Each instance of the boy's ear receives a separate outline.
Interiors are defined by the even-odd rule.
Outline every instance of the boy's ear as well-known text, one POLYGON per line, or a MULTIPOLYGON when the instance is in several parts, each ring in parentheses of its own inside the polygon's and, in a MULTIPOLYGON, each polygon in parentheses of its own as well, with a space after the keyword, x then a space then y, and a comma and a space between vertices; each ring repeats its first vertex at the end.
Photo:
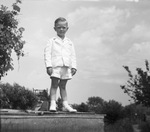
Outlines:
POLYGON ((69 27, 67 27, 66 31, 68 31, 69 27))
POLYGON ((54 27, 55 32, 56 31, 56 27, 54 27))

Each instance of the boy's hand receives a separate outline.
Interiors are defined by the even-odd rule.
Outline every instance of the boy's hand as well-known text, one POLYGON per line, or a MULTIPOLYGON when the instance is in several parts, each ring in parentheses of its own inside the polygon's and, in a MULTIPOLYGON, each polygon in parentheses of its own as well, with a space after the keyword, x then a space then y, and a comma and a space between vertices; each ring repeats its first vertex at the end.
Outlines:
POLYGON ((47 73, 50 77, 52 75, 52 71, 53 71, 52 67, 47 67, 47 73))
POLYGON ((75 75, 77 70, 74 68, 72 68, 71 71, 72 76, 75 75))

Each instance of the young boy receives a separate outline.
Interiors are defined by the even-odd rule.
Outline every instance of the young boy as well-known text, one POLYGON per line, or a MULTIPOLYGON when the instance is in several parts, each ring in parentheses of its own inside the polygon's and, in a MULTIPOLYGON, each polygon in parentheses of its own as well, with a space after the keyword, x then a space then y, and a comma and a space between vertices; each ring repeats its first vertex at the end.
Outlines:
POLYGON ((76 57, 75 53, 74 46, 70 39, 68 39, 65 35, 68 29, 68 23, 66 19, 61 17, 57 19, 56 18, 54 25, 54 30, 56 31, 57 35, 57 37, 54 37, 49 40, 44 52, 44 57, 47 70, 47 74, 49 75, 51 79, 50 98, 50 105, 51 103, 49 110, 53 112, 56 112, 56 94, 58 86, 60 88, 60 92, 61 98, 63 102, 63 111, 73 112, 77 112, 75 108, 74 110, 68 103, 67 100, 67 96, 66 85, 68 80, 72 78, 73 74, 74 76, 76 72, 76 57))

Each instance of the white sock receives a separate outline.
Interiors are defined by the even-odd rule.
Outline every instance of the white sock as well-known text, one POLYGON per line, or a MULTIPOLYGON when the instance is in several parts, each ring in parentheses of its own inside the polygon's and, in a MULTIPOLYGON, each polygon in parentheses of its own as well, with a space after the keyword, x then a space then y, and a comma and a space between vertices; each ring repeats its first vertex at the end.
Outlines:
POLYGON ((56 105, 56 101, 55 100, 51 100, 51 105, 56 105))
POLYGON ((55 100, 51 100, 50 106, 49 110, 50 108, 50 111, 56 111, 56 101, 55 100))
POLYGON ((63 106, 68 106, 68 101, 63 101, 63 106))

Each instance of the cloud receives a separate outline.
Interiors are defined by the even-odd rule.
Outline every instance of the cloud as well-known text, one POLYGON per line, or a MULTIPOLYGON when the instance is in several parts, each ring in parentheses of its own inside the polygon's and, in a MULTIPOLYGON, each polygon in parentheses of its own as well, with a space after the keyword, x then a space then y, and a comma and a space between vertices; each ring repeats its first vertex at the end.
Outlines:
POLYGON ((120 1, 133 2, 139 2, 141 0, 61 0, 64 1, 84 1, 84 2, 88 1, 95 2, 108 1, 115 1, 113 2, 118 1, 119 2, 120 1))
POLYGON ((76 10, 73 12, 68 14, 68 19, 70 24, 72 25, 76 25, 76 26, 84 24, 85 25, 86 23, 87 27, 85 27, 89 30, 91 28, 97 28, 98 25, 105 26, 105 28, 107 23, 108 24, 109 23, 110 24, 117 20, 115 18, 119 17, 124 11, 120 10, 121 9, 116 9, 116 7, 112 6, 114 7, 106 8, 101 8, 103 9, 99 8, 91 7, 88 8, 84 7, 80 7, 76 10), (105 24, 104 22, 106 22, 106 21, 108 22, 105 24))
POLYGON ((41 16, 34 16, 32 17, 24 15, 24 18, 21 19, 20 25, 24 27, 25 29, 24 33, 23 34, 23 38, 26 42, 25 46, 24 47, 25 54, 31 57, 38 58, 42 58, 43 56, 44 48, 47 42, 48 38, 46 34, 45 27, 47 30, 46 23, 44 26, 45 21, 47 21, 47 19, 43 20, 42 18, 41 20, 41 16), (26 24, 29 23, 31 24, 26 24))
POLYGON ((32 70, 28 75, 27 74, 26 81, 27 85, 31 87, 38 88, 44 88, 45 86, 45 84, 44 83, 49 82, 49 78, 46 77, 48 77, 46 73, 45 69, 43 69, 40 67, 41 65, 38 67, 39 66, 34 66, 37 68, 33 69, 32 70), (42 84, 43 83, 39 83, 37 82, 42 82, 40 81, 44 78, 46 78, 42 81, 45 82, 42 84))
POLYGON ((90 2, 88 1, 93 2, 100 2, 107 1, 111 2, 109 1, 116 2, 138 2, 142 0, 61 0, 64 1, 78 1, 83 2, 81 1, 86 2, 90 2))
POLYGON ((141 0, 125 0, 128 2, 139 2, 141 0))
POLYGON ((149 59, 150 54, 149 50, 150 50, 149 42, 150 43, 149 35, 150 35, 149 25, 144 22, 144 20, 138 22, 133 20, 132 15, 130 11, 126 9, 119 9, 113 6, 108 8, 96 8, 90 7, 86 8, 84 7, 80 7, 73 12, 69 13, 68 18, 71 28, 78 29, 78 30, 75 36, 77 37, 74 40, 76 51, 77 49, 77 54, 79 69, 83 79, 89 78, 95 80, 99 80, 101 77, 101 81, 108 83, 114 83, 119 84, 123 80, 120 78, 113 78, 115 73, 119 76, 123 76, 124 70, 122 66, 125 65, 133 66, 134 67, 144 63, 145 58, 149 59), (129 28, 130 20, 131 20, 136 24, 132 24, 129 28), (79 30, 78 27, 82 27, 79 30))
POLYGON ((89 7, 90 8, 81 7, 80 8, 73 12, 68 15, 69 22, 71 23, 72 28, 75 27, 75 28, 79 27, 79 25, 84 27, 75 40, 75 44, 77 49, 77 54, 80 59, 79 58, 80 64, 78 65, 84 65, 88 64, 87 68, 84 69, 91 72, 92 75, 94 72, 95 77, 97 72, 101 75, 109 75, 112 69, 116 68, 115 67, 114 63, 116 55, 113 51, 112 46, 113 43, 111 41, 113 41, 116 30, 117 27, 122 24, 124 18, 126 18, 128 14, 127 12, 119 9, 114 8, 116 7, 106 8, 102 9, 89 7), (110 40, 111 43, 106 42, 110 40))
POLYGON ((150 36, 149 38, 150 32, 150 25, 148 25, 144 23, 139 23, 141 24, 136 24, 132 30, 131 33, 133 34, 131 35, 135 37, 133 38, 141 38, 143 40, 149 40, 150 42, 150 36))
POLYGON ((149 42, 135 43, 133 44, 131 48, 127 51, 124 57, 125 58, 129 59, 125 61, 129 64, 131 65, 129 66, 134 66, 138 67, 138 65, 140 65, 144 63, 144 59, 145 61, 146 59, 150 61, 150 51, 149 53, 150 49, 150 40, 149 42))

